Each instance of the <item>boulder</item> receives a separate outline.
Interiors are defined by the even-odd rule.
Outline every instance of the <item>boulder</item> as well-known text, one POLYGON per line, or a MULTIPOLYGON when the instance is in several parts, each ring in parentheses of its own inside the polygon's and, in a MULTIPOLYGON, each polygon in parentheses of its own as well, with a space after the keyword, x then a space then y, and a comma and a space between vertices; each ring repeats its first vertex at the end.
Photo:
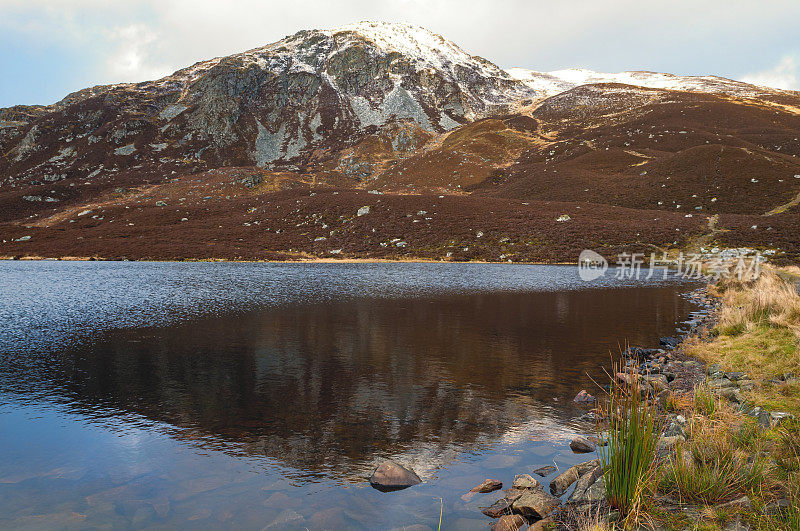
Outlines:
POLYGON ((570 447, 574 453, 587 453, 592 452, 596 450, 596 444, 587 438, 579 436, 574 439, 570 442, 570 447))
POLYGON ((523 474, 519 475, 516 475, 513 482, 513 488, 519 489, 541 488, 540 483, 536 479, 531 476, 527 474, 523 474))
POLYGON ((593 488, 603 474, 602 466, 598 466, 587 472, 581 476, 577 482, 574 490, 568 499, 569 503, 585 503, 589 501, 598 501, 605 498, 604 482, 601 489, 593 488))
POLYGON ((660 345, 666 349, 672 349, 676 348, 679 343, 678 339, 674 337, 660 337, 660 345))
POLYGON ((728 388, 734 388, 738 386, 735 382, 723 377, 724 378, 716 378, 709 381, 708 385, 713 388, 721 388, 719 389, 728 388))
POLYGON ((513 498, 505 497, 497 500, 491 506, 480 509, 482 513, 491 518, 498 518, 504 515, 512 514, 512 504, 516 497, 513 498))
POLYGON ((521 516, 517 514, 503 515, 496 521, 492 527, 492 531, 516 531, 526 525, 526 520, 521 516))
POLYGON ((415 472, 406 468, 392 460, 387 459, 378 466, 373 472, 369 479, 371 486, 383 492, 398 490, 422 483, 422 481, 415 472))
POLYGON ((522 493, 512 504, 512 509, 517 512, 529 517, 540 519, 547 516, 560 505, 560 499, 545 493, 543 489, 525 489, 522 493))
POLYGON ((560 496, 564 494, 572 484, 576 482, 582 475, 600 466, 600 459, 595 459, 571 467, 555 478, 551 481, 549 489, 551 494, 555 496, 560 496))
POLYGON ((574 399, 574 402, 584 404, 593 404, 596 400, 596 398, 585 390, 581 390, 574 399))
POLYGON ((766 428, 770 427, 772 423, 772 418, 770 414, 764 409, 760 407, 756 407, 746 413, 755 418, 758 423, 762 426, 766 428))
POLYGON ((485 479, 481 484, 471 489, 470 492, 481 493, 488 493, 502 488, 502 482, 498 480, 494 479, 485 479))

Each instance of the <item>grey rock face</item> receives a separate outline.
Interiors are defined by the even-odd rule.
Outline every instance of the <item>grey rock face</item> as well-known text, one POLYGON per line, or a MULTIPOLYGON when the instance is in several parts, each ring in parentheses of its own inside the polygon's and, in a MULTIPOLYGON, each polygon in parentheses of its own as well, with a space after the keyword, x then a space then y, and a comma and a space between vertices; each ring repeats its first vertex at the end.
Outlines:
MULTIPOLYGON (((362 23, 331 30, 302 31, 272 44, 242 53, 195 64, 157 81, 96 87, 72 94, 56 104, 26 113, 7 113, 38 122, 15 125, 16 137, 7 137, 2 148, 12 156, 0 163, 0 173, 17 178, 32 178, 36 175, 65 175, 83 178, 100 164, 116 171, 145 163, 191 170, 193 166, 300 164, 307 162, 314 152, 339 150, 385 124, 409 121, 427 131, 441 132, 476 119, 507 111, 511 103, 536 95, 534 90, 490 62, 468 54, 449 41, 422 28, 406 24, 362 23)), ((396 150, 406 150, 409 139, 397 138, 396 150)))

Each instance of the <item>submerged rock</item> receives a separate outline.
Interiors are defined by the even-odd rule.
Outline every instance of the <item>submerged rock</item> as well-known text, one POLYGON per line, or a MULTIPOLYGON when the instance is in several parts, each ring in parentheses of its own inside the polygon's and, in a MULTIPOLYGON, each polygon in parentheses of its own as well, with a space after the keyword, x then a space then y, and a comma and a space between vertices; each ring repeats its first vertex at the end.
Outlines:
POLYGON ((587 453, 592 452, 596 450, 596 444, 587 438, 579 436, 574 439, 570 442, 570 447, 574 453, 587 453))
POLYGON ((596 398, 585 390, 581 390, 574 399, 574 402, 584 404, 593 404, 596 400, 596 398))
POLYGON ((422 483, 422 481, 414 471, 410 470, 395 462, 387 459, 378 466, 373 472, 369 479, 371 486, 383 492, 398 490, 422 483))
POLYGON ((501 489, 503 485, 501 481, 493 479, 486 479, 479 485, 471 489, 470 492, 477 493, 488 493, 497 490, 501 489))
POLYGON ((507 497, 497 499, 491 506, 481 509, 482 513, 491 518, 498 518, 504 515, 508 515, 512 513, 512 503, 515 498, 511 499, 507 497))
POLYGON ((545 477, 549 475, 558 469, 555 466, 551 465, 547 465, 534 470, 534 473, 540 476, 541 477, 545 477))

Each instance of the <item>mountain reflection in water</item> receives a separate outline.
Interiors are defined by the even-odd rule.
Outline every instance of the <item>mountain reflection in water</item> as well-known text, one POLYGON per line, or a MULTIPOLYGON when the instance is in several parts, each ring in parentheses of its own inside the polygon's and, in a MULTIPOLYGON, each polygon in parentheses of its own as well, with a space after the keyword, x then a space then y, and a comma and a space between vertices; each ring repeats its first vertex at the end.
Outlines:
MULTIPOLYGON (((675 323, 686 318, 692 306, 679 296, 678 284, 606 289, 518 292, 503 290, 372 298, 365 296, 319 302, 295 301, 258 308, 199 315, 173 324, 107 329, 87 340, 73 342, 55 355, 32 352, 4 358, 0 391, 8 407, 58 408, 123 437, 131 427, 167 433, 171 439, 204 452, 220 452, 258 466, 259 458, 281 470, 277 477, 290 478, 297 486, 313 483, 363 484, 368 471, 383 456, 399 456, 414 467, 433 489, 436 477, 474 454, 491 461, 497 445, 524 444, 535 454, 538 438, 559 440, 588 427, 574 420, 581 412, 571 401, 580 388, 595 389, 611 356, 625 341, 652 346, 659 336, 674 333, 675 323)), ((471 487, 468 480, 441 483, 438 496, 461 494, 471 487)), ((19 449, 21 459, 37 462, 36 452, 19 449)), ((529 472, 530 465, 518 470, 502 465, 507 474, 529 472)), ((157 512, 154 521, 181 523, 157 512)), ((161 495, 170 500, 174 493, 168 485, 161 495)), ((10 448, 24 446, 9 439, 10 448)), ((6 464, 0 461, 0 482, 6 464)), ((185 455, 173 459, 191 461, 185 455)))

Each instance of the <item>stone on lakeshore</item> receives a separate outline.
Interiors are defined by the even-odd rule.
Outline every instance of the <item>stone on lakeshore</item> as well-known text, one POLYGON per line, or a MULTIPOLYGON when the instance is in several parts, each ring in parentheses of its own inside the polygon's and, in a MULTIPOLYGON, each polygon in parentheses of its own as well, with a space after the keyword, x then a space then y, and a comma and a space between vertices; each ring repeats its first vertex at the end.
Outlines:
POLYGON ((578 403, 587 404, 591 404, 595 402, 596 398, 585 390, 581 390, 574 399, 574 402, 578 403))
POLYGON ((665 348, 670 350, 676 348, 679 343, 678 339, 674 337, 660 337, 660 345, 665 348))
POLYGON ((789 419, 795 418, 792 414, 786 412, 774 411, 769 413, 773 423, 778 425, 789 419))
POLYGON ((526 523, 525 519, 521 516, 517 514, 503 515, 496 521, 492 527, 492 531, 516 531, 525 525, 526 523))
POLYGON ((591 501, 598 501, 605 498, 604 482, 601 489, 596 488, 592 489, 603 475, 603 470, 601 465, 582 475, 577 482, 574 490, 567 501, 571 503, 585 503, 591 501), (593 499, 599 496, 600 494, 600 499, 593 499))
POLYGON ((582 421, 592 422, 596 422, 597 418, 597 416, 595 412, 591 411, 580 416, 577 420, 582 421))
POLYGON ((685 436, 684 430, 681 425, 677 422, 671 422, 668 427, 665 431, 663 435, 666 437, 685 436))
POLYGON ((770 427, 772 423, 772 419, 771 415, 767 411, 762 408, 757 406, 751 410, 747 411, 747 414, 755 418, 760 425, 766 428, 770 427))
POLYGON ((498 518, 504 515, 508 515, 512 513, 512 501, 508 498, 500 498, 490 506, 481 509, 482 513, 491 518, 498 518))
POLYGON ((516 475, 513 482, 513 488, 519 489, 541 488, 540 483, 536 479, 531 476, 527 474, 523 474, 519 475, 516 475))
POLYGON ((572 484, 576 482, 582 475, 600 466, 600 459, 595 459, 571 467, 552 480, 550 484, 550 493, 555 496, 560 496, 564 494, 572 484))
POLYGON ((625 373, 619 372, 621 373, 616 373, 615 378, 618 383, 630 386, 632 384, 632 380, 631 375, 625 373))
POLYGON ((470 492, 477 493, 488 493, 502 488, 502 482, 498 480, 494 479, 485 479, 481 484, 471 489, 470 492))
POLYGON ((550 527, 554 522, 553 518, 548 517, 538 521, 534 523, 529 527, 529 531, 542 531, 550 528, 550 527))
POLYGON ((744 398, 738 389, 734 388, 724 388, 719 391, 719 395, 736 404, 740 404, 744 402, 744 398))
POLYGON ((587 438, 579 436, 573 439, 570 443, 570 447, 574 453, 587 453, 595 451, 597 447, 594 443, 587 438))
POLYGON ((541 489, 525 489, 520 497, 515 500, 512 504, 512 509, 528 517, 543 518, 547 516, 556 508, 560 505, 560 500, 546 493, 541 489))
POLYGON ((728 388, 737 387, 737 384, 727 378, 716 378, 709 381, 708 385, 713 388, 728 388))
POLYGON ((534 470, 534 473, 540 476, 541 477, 545 477, 549 475, 558 469, 555 466, 551 465, 547 465, 534 470))
POLYGON ((668 380, 666 376, 661 374, 653 374, 646 376, 644 376, 644 380, 649 384, 657 391, 662 391, 668 388, 668 380))
POLYGON ((739 388, 743 391, 751 391, 755 388, 755 384, 750 380, 749 379, 745 379, 738 382, 739 384, 739 388))
POLYGON ((749 509, 752 507, 752 503, 749 497, 745 495, 740 498, 724 503, 717 505, 716 508, 736 508, 749 509))
POLYGON ((414 471, 410 470, 391 460, 387 459, 378 466, 373 472, 369 479, 370 484, 375 488, 384 492, 403 489, 415 485, 422 483, 422 481, 414 471))
POLYGON ((764 508, 764 515, 775 516, 782 514, 785 514, 791 507, 792 503, 789 499, 783 499, 767 504, 764 508))

